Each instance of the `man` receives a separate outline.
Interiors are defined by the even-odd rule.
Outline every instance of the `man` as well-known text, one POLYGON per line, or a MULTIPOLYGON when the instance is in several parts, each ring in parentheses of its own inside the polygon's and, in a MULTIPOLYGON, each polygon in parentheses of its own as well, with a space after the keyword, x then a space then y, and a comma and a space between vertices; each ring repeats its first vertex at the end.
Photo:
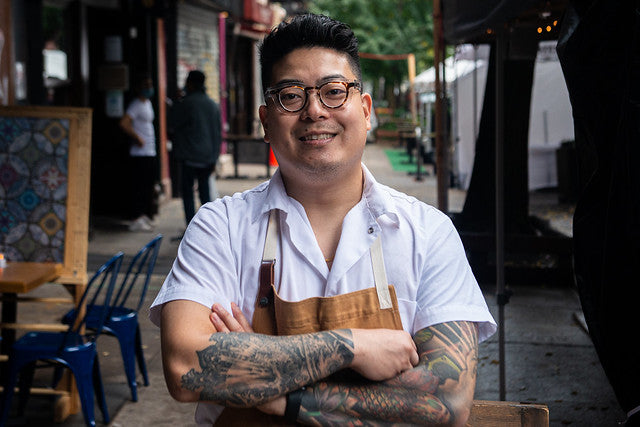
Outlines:
POLYGON ((181 189, 186 223, 189 224, 195 214, 195 206, 193 190, 194 181, 197 179, 200 204, 203 205, 211 200, 209 180, 214 170, 220 152, 221 138, 221 121, 218 105, 205 93, 205 74, 198 70, 189 71, 185 86, 186 96, 174 106, 171 112, 171 123, 174 154, 181 164, 181 189))
POLYGON ((449 219, 432 207, 377 183, 361 162, 373 103, 369 94, 362 93, 357 41, 348 26, 321 15, 302 15, 282 24, 263 40, 260 55, 266 103, 258 110, 265 133, 280 166, 270 181, 248 191, 205 205, 188 228, 171 272, 151 309, 151 319, 161 326, 163 361, 167 385, 173 397, 181 401, 200 401, 195 417, 199 425, 373 424, 387 423, 464 425, 469 414, 475 385, 477 342, 495 332, 495 325, 465 258, 463 247, 449 219))

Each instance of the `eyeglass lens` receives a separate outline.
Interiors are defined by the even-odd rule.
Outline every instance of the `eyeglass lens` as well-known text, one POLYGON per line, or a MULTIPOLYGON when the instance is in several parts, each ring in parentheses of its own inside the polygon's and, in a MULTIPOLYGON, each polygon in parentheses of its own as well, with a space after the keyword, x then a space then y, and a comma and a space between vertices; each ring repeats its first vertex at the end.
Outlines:
MULTIPOLYGON (((326 107, 333 108, 340 107, 346 101, 348 94, 348 84, 343 82, 329 82, 324 84, 317 90, 321 101, 326 107)), ((289 111, 297 111, 303 108, 307 99, 307 93, 303 87, 296 86, 292 86, 281 89, 278 94, 279 100, 283 108, 289 111)))

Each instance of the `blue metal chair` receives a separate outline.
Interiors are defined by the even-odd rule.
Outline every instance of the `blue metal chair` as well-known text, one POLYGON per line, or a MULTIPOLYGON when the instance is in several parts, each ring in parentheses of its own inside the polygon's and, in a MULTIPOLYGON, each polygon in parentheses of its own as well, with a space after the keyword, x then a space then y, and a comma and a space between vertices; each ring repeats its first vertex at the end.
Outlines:
MULTIPOLYGON (((104 308, 95 314, 97 322, 91 334, 83 333, 87 316, 73 316, 67 332, 29 332, 16 341, 11 349, 4 388, 2 411, 0 418, 0 426, 4 426, 8 418, 15 387, 20 373, 20 396, 26 400, 32 383, 37 361, 41 361, 54 366, 63 366, 69 368, 75 377, 85 421, 88 426, 95 426, 93 392, 96 395, 105 423, 109 423, 109 418, 99 366, 96 345, 96 340, 103 328, 103 324, 108 314, 118 273, 120 269, 124 254, 120 251, 99 268, 90 280, 78 306, 90 308, 99 305, 104 308)), ((21 412, 24 408, 25 400, 21 401, 21 412)))
MULTIPOLYGON (((130 388, 132 401, 137 401, 137 385, 135 367, 137 359, 139 369, 143 377, 145 387, 149 385, 148 375, 142 347, 141 334, 138 319, 138 312, 142 306, 155 265, 163 235, 159 234, 144 246, 140 250, 134 257, 129 265, 128 269, 114 299, 113 305, 104 324, 104 333, 114 336, 118 339, 128 383, 130 388), (141 277, 145 277, 142 283, 141 294, 136 305, 127 304, 129 297, 141 277)), ((88 310, 87 328, 92 329, 97 325, 102 307, 94 306, 88 310)), ((73 309, 63 317, 63 323, 68 323, 74 315, 73 309)))

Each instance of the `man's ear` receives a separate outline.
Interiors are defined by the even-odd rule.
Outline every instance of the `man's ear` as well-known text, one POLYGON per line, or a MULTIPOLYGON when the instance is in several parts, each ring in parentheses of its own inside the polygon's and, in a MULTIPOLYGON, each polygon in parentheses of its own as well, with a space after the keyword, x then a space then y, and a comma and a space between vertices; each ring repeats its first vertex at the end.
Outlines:
POLYGON ((366 127, 368 131, 369 130, 371 129, 371 120, 372 100, 371 95, 368 93, 364 93, 361 95, 363 110, 364 114, 367 125, 366 127))
POLYGON ((264 138, 265 142, 269 142, 269 135, 268 126, 267 113, 268 115, 267 106, 262 104, 259 108, 259 118, 261 122, 264 132, 264 138))

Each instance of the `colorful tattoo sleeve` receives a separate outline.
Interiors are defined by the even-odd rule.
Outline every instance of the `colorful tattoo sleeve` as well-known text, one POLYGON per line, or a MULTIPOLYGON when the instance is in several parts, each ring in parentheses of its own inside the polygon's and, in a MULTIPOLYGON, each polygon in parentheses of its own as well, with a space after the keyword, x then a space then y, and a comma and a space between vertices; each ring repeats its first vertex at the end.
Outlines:
POLYGON ((382 382, 372 382, 365 380, 320 381, 307 388, 303 396, 299 419, 303 424, 322 425, 373 425, 393 423, 418 425, 450 423, 460 416, 467 417, 475 386, 477 359, 477 330, 475 324, 470 322, 448 322, 423 329, 414 336, 420 358, 419 364, 414 368, 403 373, 391 380, 382 382))

